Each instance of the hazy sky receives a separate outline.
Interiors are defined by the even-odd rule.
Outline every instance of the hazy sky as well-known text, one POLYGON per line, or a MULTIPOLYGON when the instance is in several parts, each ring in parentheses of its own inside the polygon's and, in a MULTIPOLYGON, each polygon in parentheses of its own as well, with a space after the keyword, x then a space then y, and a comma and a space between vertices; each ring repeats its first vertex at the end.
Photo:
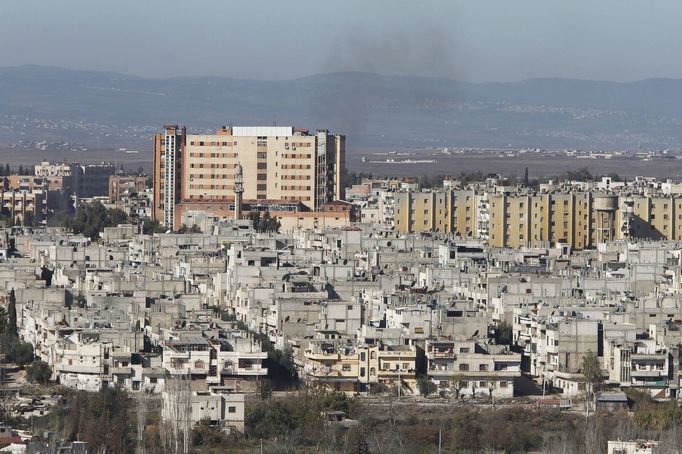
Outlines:
POLYGON ((653 77, 682 78, 682 0, 347 0, 163 0, 0 0, 0 65, 45 64, 81 69, 107 70, 147 76, 213 75, 243 78, 282 79, 341 70, 373 71, 387 74, 434 75, 473 81, 506 81, 537 77, 570 77, 611 80, 631 80, 653 77))

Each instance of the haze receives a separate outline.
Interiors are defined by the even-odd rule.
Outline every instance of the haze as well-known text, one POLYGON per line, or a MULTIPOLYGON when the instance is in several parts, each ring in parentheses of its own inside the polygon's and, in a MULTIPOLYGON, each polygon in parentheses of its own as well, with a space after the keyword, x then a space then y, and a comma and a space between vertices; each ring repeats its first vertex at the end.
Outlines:
POLYGON ((513 81, 536 77, 559 77, 622 81, 658 77, 682 78, 682 32, 677 21, 682 15, 682 2, 671 0, 599 0, 550 1, 546 0, 502 1, 427 1, 353 0, 241 1, 207 0, 199 2, 119 0, 115 2, 3 0, 0 18, 0 61, 3 66, 33 64, 62 66, 77 69, 113 71, 152 77, 171 77, 187 75, 206 75, 263 79, 286 79, 336 71, 369 71, 387 74, 440 76, 471 81, 513 81))

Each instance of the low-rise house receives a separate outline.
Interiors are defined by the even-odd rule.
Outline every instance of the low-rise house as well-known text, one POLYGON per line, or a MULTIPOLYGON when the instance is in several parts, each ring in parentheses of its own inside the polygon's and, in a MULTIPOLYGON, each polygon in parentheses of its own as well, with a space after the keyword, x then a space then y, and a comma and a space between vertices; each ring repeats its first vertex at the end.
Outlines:
POLYGON ((514 396, 515 382, 521 375, 520 369, 521 359, 520 355, 509 351, 507 346, 487 345, 474 341, 444 340, 427 340, 425 350, 428 377, 441 388, 455 391, 458 395, 463 396, 491 395, 498 398, 508 398, 514 396))

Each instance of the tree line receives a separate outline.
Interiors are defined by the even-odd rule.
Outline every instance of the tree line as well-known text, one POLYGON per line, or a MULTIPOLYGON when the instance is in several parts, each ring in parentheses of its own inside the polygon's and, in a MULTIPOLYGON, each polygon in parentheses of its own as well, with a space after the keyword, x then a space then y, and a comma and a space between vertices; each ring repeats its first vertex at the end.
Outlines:
POLYGON ((4 164, 4 167, 0 162, 0 176, 21 175, 33 175, 35 170, 31 167, 24 168, 21 164, 18 168, 12 168, 9 163, 4 164))

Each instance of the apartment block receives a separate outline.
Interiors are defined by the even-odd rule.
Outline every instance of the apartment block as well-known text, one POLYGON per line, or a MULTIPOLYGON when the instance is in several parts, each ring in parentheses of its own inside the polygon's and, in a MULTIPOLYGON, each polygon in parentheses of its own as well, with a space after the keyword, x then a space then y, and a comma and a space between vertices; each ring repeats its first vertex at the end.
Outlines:
POLYGON ((577 250, 592 248, 598 244, 623 239, 682 240, 682 198, 652 194, 618 194, 596 191, 545 192, 513 191, 500 193, 487 191, 443 189, 428 191, 404 191, 395 193, 394 224, 399 233, 435 232, 482 239, 493 247, 517 248, 521 247, 544 248, 560 243, 577 250))
POLYGON ((508 351, 507 346, 487 345, 475 341, 463 340, 434 339, 426 341, 425 353, 426 353, 428 377, 442 389, 456 389, 460 396, 490 395, 500 398, 513 397, 515 381, 521 376, 521 355, 508 351))
POLYGON ((78 197, 87 198, 98 196, 104 196, 108 195, 109 185, 109 177, 115 174, 115 166, 111 163, 101 163, 99 164, 91 164, 85 165, 77 164, 73 164, 71 170, 72 190, 78 197))
POLYGON ((113 175, 109 177, 108 190, 109 201, 112 203, 121 202, 131 198, 136 194, 143 193, 146 188, 146 176, 133 176, 113 175))
POLYGON ((345 164, 345 137, 321 130, 309 134, 308 130, 289 127, 222 127, 211 135, 187 134, 187 130, 176 125, 165 125, 164 132, 154 137, 154 216, 165 225, 176 227, 180 224, 180 217, 176 212, 176 206, 183 203, 199 203, 225 206, 234 201, 235 171, 240 164, 243 177, 243 196, 244 200, 263 201, 302 202, 309 210, 318 211, 326 203, 341 199, 343 186, 342 176, 345 164))
POLYGON ((473 236, 477 230, 477 195, 473 190, 463 191, 442 190, 440 191, 418 192, 408 191, 396 193, 394 211, 396 229, 402 233, 417 233, 429 231, 444 233, 455 233, 461 236, 473 236))

